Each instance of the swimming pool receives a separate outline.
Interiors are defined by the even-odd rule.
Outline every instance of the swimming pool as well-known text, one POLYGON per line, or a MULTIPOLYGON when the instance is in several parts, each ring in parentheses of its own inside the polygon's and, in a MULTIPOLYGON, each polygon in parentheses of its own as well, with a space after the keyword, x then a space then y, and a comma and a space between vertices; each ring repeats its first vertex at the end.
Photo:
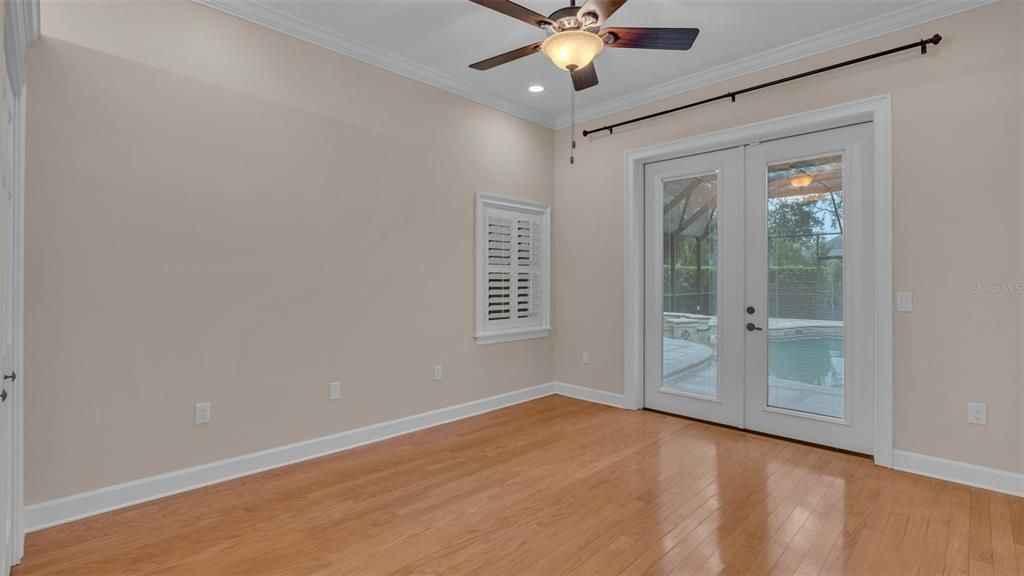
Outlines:
MULTIPOLYGON (((834 417, 842 417, 844 413, 842 324, 838 322, 807 324, 788 321, 770 326, 768 337, 768 405, 774 407, 834 417)), ((717 352, 713 334, 708 344, 670 337, 663 337, 663 389, 711 397, 717 396, 717 352)))

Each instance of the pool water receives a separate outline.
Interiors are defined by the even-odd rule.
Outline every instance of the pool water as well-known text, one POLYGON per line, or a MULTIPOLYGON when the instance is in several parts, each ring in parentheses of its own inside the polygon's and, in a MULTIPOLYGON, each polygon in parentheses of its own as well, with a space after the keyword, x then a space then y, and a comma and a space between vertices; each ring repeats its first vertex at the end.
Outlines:
POLYGON ((842 363, 843 353, 843 339, 839 337, 817 337, 805 339, 769 339, 768 363, 770 376, 820 386, 842 387, 843 383, 842 363))
MULTIPOLYGON (((836 336, 789 337, 774 338, 770 336, 768 359, 768 406, 833 417, 842 417, 844 413, 843 372, 843 338, 836 336)), ((663 388, 710 397, 717 397, 717 353, 713 347, 685 340, 665 337, 663 341, 663 388)))

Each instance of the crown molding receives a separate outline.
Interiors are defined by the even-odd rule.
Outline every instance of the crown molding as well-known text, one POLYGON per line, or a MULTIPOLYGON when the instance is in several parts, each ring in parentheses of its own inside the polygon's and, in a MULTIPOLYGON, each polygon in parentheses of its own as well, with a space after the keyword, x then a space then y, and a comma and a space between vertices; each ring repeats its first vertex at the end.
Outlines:
MULTIPOLYGON (((596 119, 707 86, 719 83, 759 71, 984 6, 999 0, 965 0, 957 2, 923 1, 887 14, 805 38, 799 41, 667 82, 576 111, 577 123, 596 119)), ((294 17, 270 6, 261 0, 191 0, 197 4, 217 10, 384 69, 549 128, 561 128, 569 125, 569 114, 552 116, 486 91, 475 88, 455 78, 367 44, 294 17)))
MULTIPOLYGON (((965 0, 961 2, 940 2, 932 0, 923 1, 890 13, 833 30, 823 32, 799 41, 667 82, 598 104, 578 109, 576 113, 576 124, 603 117, 670 97, 842 47, 991 4, 999 0, 965 0)), ((557 128, 569 127, 571 117, 567 114, 561 114, 554 123, 557 128)))
POLYGON ((195 3, 271 29, 335 52, 370 64, 526 120, 553 129, 555 118, 534 109, 503 98, 492 93, 475 88, 453 77, 413 62, 399 56, 341 34, 299 19, 274 8, 259 0, 191 0, 195 3))

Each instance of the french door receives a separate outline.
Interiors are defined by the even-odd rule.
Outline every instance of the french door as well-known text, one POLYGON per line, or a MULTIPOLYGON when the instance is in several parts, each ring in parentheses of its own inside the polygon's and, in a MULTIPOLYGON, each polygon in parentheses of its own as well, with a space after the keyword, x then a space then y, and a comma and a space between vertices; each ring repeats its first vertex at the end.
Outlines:
POLYGON ((874 278, 869 256, 873 252, 872 199, 872 125, 862 124, 649 164, 645 168, 645 406, 667 412, 864 453, 873 453, 874 410, 873 351, 874 278))

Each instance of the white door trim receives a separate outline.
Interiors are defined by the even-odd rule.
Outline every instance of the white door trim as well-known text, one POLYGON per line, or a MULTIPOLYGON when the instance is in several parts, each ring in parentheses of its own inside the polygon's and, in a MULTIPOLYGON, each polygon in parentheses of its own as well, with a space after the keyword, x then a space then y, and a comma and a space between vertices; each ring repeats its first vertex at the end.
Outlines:
POLYGON ((11 435, 11 550, 12 565, 18 565, 23 557, 25 533, 23 519, 24 483, 24 392, 25 388, 24 369, 24 264, 25 185, 26 118, 26 99, 27 87, 22 87, 21 94, 15 96, 14 147, 15 169, 14 196, 16 227, 15 275, 14 294, 15 368, 18 377, 11 385, 12 418, 11 435))
POLYGON ((15 121, 13 142, 5 143, 6 150, 14 155, 15 178, 13 184, 15 198, 17 229, 15 273, 17 277, 14 287, 15 329, 16 336, 15 367, 17 378, 10 390, 12 406, 11 461, 11 534, 10 551, 12 565, 20 563, 24 552, 23 483, 23 437, 25 376, 23 358, 24 328, 24 223, 27 79, 26 81, 25 57, 30 45, 40 36, 40 11, 39 0, 4 2, 5 16, 4 56, 14 95, 15 121))
POLYGON ((643 407, 644 355, 643 345, 644 327, 643 191, 644 187, 644 165, 651 162, 749 144, 867 121, 873 122, 875 165, 875 207, 874 212, 876 241, 874 257, 876 281, 876 311, 874 341, 876 349, 874 370, 875 406, 874 460, 877 465, 892 467, 893 457, 892 215, 891 164, 891 97, 887 94, 860 100, 629 151, 625 152, 625 190, 624 205, 625 227, 624 393, 627 408, 638 409, 643 407))

